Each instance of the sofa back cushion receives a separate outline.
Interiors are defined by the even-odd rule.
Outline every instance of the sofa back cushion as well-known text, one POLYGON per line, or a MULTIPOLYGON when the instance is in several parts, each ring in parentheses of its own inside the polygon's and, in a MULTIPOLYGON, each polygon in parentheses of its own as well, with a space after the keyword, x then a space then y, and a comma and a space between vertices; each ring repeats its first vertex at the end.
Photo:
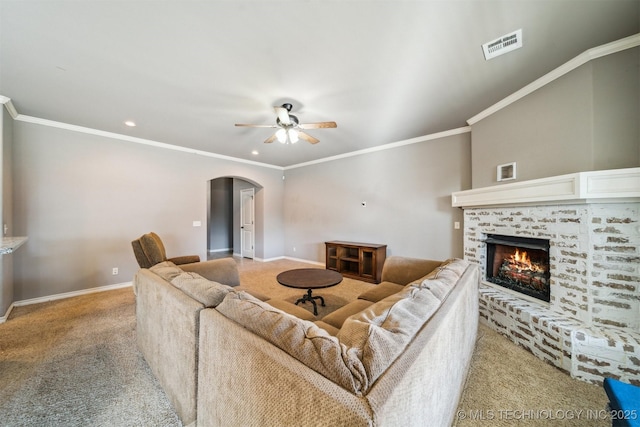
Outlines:
POLYGON ((461 260, 452 260, 442 264, 440 273, 435 273, 416 283, 406 286, 403 290, 372 305, 361 312, 348 318, 344 323, 337 336, 341 343, 354 352, 362 362, 366 373, 367 383, 365 389, 372 385, 379 377, 404 350, 442 304, 468 266, 468 262, 461 260))
POLYGON ((233 290, 232 287, 209 280, 196 273, 190 272, 183 272, 171 280, 171 284, 202 304, 208 308, 215 307, 219 305, 227 294, 233 290))
POLYGON ((346 389, 354 393, 359 394, 366 383, 365 372, 359 359, 345 346, 340 344, 338 339, 311 322, 297 318, 253 297, 245 292, 234 292, 228 294, 217 308, 220 313, 273 344, 317 372, 346 389))
POLYGON ((381 278, 383 282, 390 282, 402 285, 406 285, 416 280, 425 276, 442 263, 442 261, 419 259, 397 256, 391 256, 386 258, 382 268, 381 278))
POLYGON ((366 372, 369 386, 381 375, 405 348, 425 322, 437 309, 441 303, 428 289, 422 289, 414 287, 409 287, 374 304, 346 320, 336 336, 345 346, 354 350, 357 356, 362 362, 366 372))
POLYGON ((229 286, 213 281, 209 280, 194 272, 186 272, 169 261, 164 261, 153 266, 148 269, 192 298, 200 302, 206 307, 216 307, 233 288, 229 286))
POLYGON ((168 261, 165 261, 154 265, 149 268, 150 271, 159 276, 163 279, 169 282, 179 275, 183 273, 183 270, 178 267, 173 263, 168 261))
POLYGON ((439 300, 444 301, 459 279, 464 273, 469 265, 468 262, 458 259, 448 259, 423 278, 408 285, 413 287, 429 289, 439 300))

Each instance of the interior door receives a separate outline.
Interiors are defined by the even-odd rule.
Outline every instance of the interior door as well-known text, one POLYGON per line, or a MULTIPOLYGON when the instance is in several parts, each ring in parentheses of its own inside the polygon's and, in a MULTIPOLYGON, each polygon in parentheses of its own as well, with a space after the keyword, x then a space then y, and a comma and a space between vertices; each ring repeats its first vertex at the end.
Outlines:
POLYGON ((254 188, 240 190, 241 200, 241 255, 246 258, 254 259, 254 188))

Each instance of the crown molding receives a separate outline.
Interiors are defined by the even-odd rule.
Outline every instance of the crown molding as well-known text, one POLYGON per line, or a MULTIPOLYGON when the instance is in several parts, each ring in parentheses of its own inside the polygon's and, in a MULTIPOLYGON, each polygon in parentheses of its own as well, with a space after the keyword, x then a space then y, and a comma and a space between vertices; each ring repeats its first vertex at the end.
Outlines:
POLYGON ((600 46, 592 48, 586 51, 519 90, 471 118, 467 120, 468 125, 472 125, 517 101, 579 67, 592 60, 628 49, 636 47, 640 45, 640 34, 637 34, 600 46))
POLYGON ((207 157, 210 157, 263 167, 284 170, 279 166, 242 159, 189 148, 131 136, 84 127, 40 118, 18 114, 14 119, 19 121, 57 128, 119 140, 166 149, 194 154, 207 157))
POLYGON ((13 105, 11 99, 5 96, 0 95, 0 103, 4 104, 6 109, 14 120, 18 117, 19 114, 13 105))
POLYGON ((320 159, 313 161, 297 164, 285 167, 284 170, 292 169, 341 159, 365 154, 380 151, 391 149, 407 145, 443 138, 450 136, 471 132, 471 126, 467 126, 450 130, 428 135, 413 138, 383 145, 355 151, 330 157, 320 159))

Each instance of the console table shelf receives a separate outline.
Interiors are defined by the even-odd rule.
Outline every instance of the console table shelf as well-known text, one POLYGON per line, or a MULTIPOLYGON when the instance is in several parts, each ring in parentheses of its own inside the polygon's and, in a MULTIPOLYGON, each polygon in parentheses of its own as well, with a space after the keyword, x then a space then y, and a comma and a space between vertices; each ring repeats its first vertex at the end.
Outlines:
POLYGON ((330 270, 338 271, 344 276, 372 283, 380 283, 381 277, 382 267, 386 258, 386 245, 337 241, 329 241, 325 242, 326 248, 326 268, 330 270))

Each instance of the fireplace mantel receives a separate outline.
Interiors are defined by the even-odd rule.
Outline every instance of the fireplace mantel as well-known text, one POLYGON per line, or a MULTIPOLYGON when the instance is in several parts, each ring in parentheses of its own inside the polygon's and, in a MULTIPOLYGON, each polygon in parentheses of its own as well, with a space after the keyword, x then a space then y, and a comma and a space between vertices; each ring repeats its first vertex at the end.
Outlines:
POLYGON ((456 192, 452 194, 452 206, 464 208, 499 206, 515 206, 561 204, 605 203, 618 202, 640 202, 640 168, 613 169, 612 170, 583 172, 481 188, 456 192))

